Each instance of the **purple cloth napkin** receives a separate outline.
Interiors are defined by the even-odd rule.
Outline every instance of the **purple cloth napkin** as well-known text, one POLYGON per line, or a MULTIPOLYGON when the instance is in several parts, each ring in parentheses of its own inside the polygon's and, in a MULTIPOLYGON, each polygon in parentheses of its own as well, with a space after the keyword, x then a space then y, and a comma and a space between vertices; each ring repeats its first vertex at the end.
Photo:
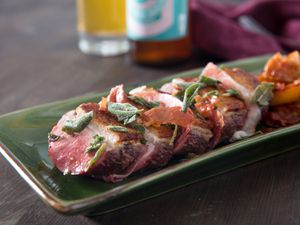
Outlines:
POLYGON ((191 32, 194 44, 199 48, 209 53, 224 59, 234 59, 247 57, 256 55, 281 51, 300 50, 300 0, 250 0, 242 4, 234 5, 226 5, 219 3, 212 3, 211 1, 197 0, 191 0, 191 32))

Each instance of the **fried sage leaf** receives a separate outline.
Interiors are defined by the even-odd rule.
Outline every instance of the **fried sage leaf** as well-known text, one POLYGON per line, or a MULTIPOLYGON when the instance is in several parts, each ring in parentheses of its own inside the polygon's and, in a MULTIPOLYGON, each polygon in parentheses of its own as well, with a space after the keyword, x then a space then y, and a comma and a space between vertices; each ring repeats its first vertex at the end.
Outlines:
POLYGON ((160 105, 161 104, 157 101, 147 101, 143 98, 135 96, 129 96, 128 98, 130 99, 137 104, 150 109, 156 107, 160 105))
POLYGON ((107 126, 108 129, 115 132, 119 132, 124 133, 128 132, 128 129, 126 127, 118 126, 108 125, 110 126, 107 126))
POLYGON ((200 83, 198 82, 182 82, 184 83, 180 83, 176 84, 177 86, 184 90, 188 88, 190 85, 200 83))
POLYGON ((97 135, 95 135, 89 145, 86 149, 85 152, 87 153, 93 151, 97 149, 101 146, 103 141, 104 141, 105 138, 101 136, 100 137, 97 133, 97 135))
POLYGON ((141 124, 132 124, 130 127, 134 129, 140 133, 143 133, 141 134, 145 133, 145 127, 141 124))
POLYGON ((66 120, 65 124, 63 125, 62 130, 63 131, 69 134, 78 133, 80 132, 89 124, 93 117, 93 111, 91 111, 73 120, 66 120))
POLYGON ((182 111, 185 112, 186 112, 188 108, 192 103, 194 99, 194 98, 198 93, 199 89, 205 86, 205 84, 201 83, 193 83, 188 87, 186 88, 184 93, 183 102, 182 111))
POLYGON ((269 105, 269 103, 273 97, 273 94, 274 84, 270 82, 263 82, 259 84, 254 91, 253 95, 251 99, 252 104, 253 103, 257 103, 260 106, 265 106, 269 105))
POLYGON ((137 108, 132 105, 128 103, 109 103, 108 106, 108 111, 116 116, 121 123, 122 121, 124 125, 131 123, 136 120, 136 115, 142 111, 143 110, 138 110, 137 108))
POLYGON ((203 76, 200 76, 200 82, 206 84, 208 86, 215 86, 219 84, 221 82, 217 80, 206 76, 201 75, 203 76))
POLYGON ((95 164, 104 152, 106 148, 106 143, 103 143, 98 149, 94 156, 89 162, 87 169, 88 172, 95 164))
POLYGON ((229 96, 240 97, 240 93, 235 89, 233 88, 231 88, 227 90, 226 89, 225 93, 222 94, 222 96, 229 96))

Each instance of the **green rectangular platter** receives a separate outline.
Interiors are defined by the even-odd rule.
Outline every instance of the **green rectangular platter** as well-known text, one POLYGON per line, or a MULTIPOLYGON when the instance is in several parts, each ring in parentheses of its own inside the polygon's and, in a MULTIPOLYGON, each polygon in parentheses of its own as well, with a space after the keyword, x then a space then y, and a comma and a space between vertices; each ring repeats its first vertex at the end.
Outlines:
MULTIPOLYGON (((194 158, 180 161, 173 161, 163 169, 134 174, 124 181, 116 184, 112 184, 86 177, 64 175, 54 167, 48 156, 47 134, 64 113, 84 102, 99 101, 106 93, 92 93, 84 96, 43 105, 10 113, 0 117, 0 150, 3 155, 22 177, 29 184, 45 203, 49 205, 59 212, 65 214, 75 214, 96 215, 117 209, 151 198, 196 182, 252 163, 290 150, 299 149, 300 145, 299 137, 300 133, 300 125, 279 129, 271 133, 258 135, 245 140, 230 144, 194 158)), ((225 66, 234 67, 239 67, 255 74, 259 73, 270 56, 262 56, 224 63, 225 66)), ((175 77, 198 76, 202 69, 198 69, 185 72, 146 84, 156 88, 175 77)))

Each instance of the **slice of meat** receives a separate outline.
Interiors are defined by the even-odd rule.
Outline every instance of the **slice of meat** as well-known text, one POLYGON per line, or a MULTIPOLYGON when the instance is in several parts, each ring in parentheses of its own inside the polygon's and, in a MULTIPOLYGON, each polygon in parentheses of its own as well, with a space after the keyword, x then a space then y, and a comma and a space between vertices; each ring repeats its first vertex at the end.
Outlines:
POLYGON ((225 92, 224 88, 218 87, 207 87, 199 91, 199 95, 195 97, 196 102, 195 107, 201 115, 210 120, 214 124, 213 133, 213 137, 211 141, 211 146, 213 147, 222 142, 228 142, 232 137, 236 131, 240 130, 243 126, 245 122, 248 113, 246 105, 244 101, 238 98, 231 96, 222 96, 225 92), (206 93, 216 88, 220 96, 211 96, 201 97, 206 93))
POLYGON ((233 73, 234 75, 234 70, 231 70, 232 74, 227 73, 230 69, 226 69, 228 70, 226 71, 223 69, 218 68, 215 64, 211 63, 208 63, 206 67, 203 70, 201 76, 206 76, 212 78, 221 82, 221 86, 226 90, 232 88, 238 91, 242 97, 246 102, 251 102, 252 92, 254 90, 250 90, 245 86, 245 82, 246 84, 248 80, 245 76, 243 79, 239 80, 235 80, 232 76, 233 73))
POLYGON ((109 125, 121 126, 122 125, 107 113, 99 110, 99 105, 95 103, 87 103, 81 105, 74 110, 67 113, 61 118, 57 125, 53 127, 51 133, 61 137, 55 142, 49 142, 49 155, 52 161, 56 166, 60 170, 65 174, 79 175, 86 175, 103 179, 110 182, 117 182, 120 175, 126 174, 130 171, 133 164, 143 155, 146 150, 145 145, 141 144, 143 137, 140 133, 133 129, 128 128, 128 132, 124 133, 111 131, 106 127, 109 125), (66 120, 71 120, 90 111, 93 111, 93 118, 86 128, 79 133, 75 133, 70 135, 62 131, 62 127, 64 126, 66 120), (95 156, 96 151, 88 153, 85 152, 95 135, 102 136, 107 147, 103 153, 93 166, 88 170, 90 161, 95 156))
MULTIPOLYGON (((145 131, 144 138, 146 142, 145 146, 146 150, 140 158, 136 161, 132 167, 132 172, 143 169, 155 167, 159 167, 163 166, 171 159, 172 155, 172 151, 173 145, 170 141, 173 133, 174 128, 162 126, 146 126, 145 131)), ((112 102, 125 103, 129 103, 140 109, 146 110, 148 109, 144 107, 135 103, 127 97, 127 96, 122 85, 118 85, 112 89, 109 96, 112 96, 113 92, 120 93, 125 93, 122 98, 108 98, 112 102), (117 102, 121 100, 123 102, 117 102)), ((136 122, 143 126, 142 120, 138 119, 136 122)), ((149 101, 154 101, 152 100, 146 100, 149 101)))
POLYGON ((217 110, 222 116, 224 121, 224 125, 223 130, 221 136, 220 142, 227 141, 233 136, 236 131, 238 131, 243 128, 244 125, 247 118, 248 111, 246 105, 243 101, 239 99, 234 97, 220 96, 215 104, 217 108, 217 110))
MULTIPOLYGON (((152 88, 148 88, 145 86, 134 89, 128 93, 132 95, 141 97, 149 101, 159 101, 161 107, 171 108, 171 110, 161 110, 161 111, 165 111, 159 120, 156 116, 156 122, 160 121, 160 123, 169 123, 174 124, 181 125, 176 139, 175 144, 173 151, 173 155, 180 155, 185 154, 191 152, 198 154, 205 152, 211 149, 209 143, 209 142, 213 135, 207 122, 202 120, 201 118, 196 118, 193 114, 191 119, 191 110, 189 109, 184 119, 176 114, 176 120, 173 114, 175 113, 168 113, 168 111, 172 111, 175 109, 182 108, 182 101, 168 93, 162 93, 152 88), (170 118, 165 118, 167 114, 170 118), (180 122, 179 124, 178 119, 180 122)), ((151 110, 149 112, 145 112, 146 116, 152 113, 151 110)), ((158 109, 153 109, 152 111, 160 111, 158 109)), ((159 113, 157 112, 157 116, 159 113)))
POLYGON ((174 155, 184 155, 188 153, 192 153, 200 155, 212 149, 209 143, 213 135, 210 129, 196 125, 191 125, 191 126, 185 129, 181 128, 178 137, 180 138, 176 139, 174 151, 174 155))
POLYGON ((208 63, 202 72, 202 76, 206 76, 217 80, 221 82, 221 86, 226 90, 232 88, 238 91, 241 97, 244 101, 247 107, 248 112, 247 117, 241 130, 235 132, 231 140, 235 140, 247 137, 253 135, 255 132, 256 127, 261 118, 261 111, 257 104, 251 103, 251 99, 253 94, 253 92, 258 83, 254 76, 239 69, 231 69, 227 68, 222 70, 212 63, 208 63))

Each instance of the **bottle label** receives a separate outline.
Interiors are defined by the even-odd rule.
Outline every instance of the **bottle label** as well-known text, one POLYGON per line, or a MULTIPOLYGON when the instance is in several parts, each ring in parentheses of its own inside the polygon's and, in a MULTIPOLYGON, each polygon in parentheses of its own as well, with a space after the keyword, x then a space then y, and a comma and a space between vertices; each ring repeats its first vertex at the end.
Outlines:
POLYGON ((127 34, 129 39, 134 40, 170 40, 179 39, 186 36, 188 27, 188 0, 127 0, 127 6, 126 4, 127 11, 126 15, 127 25, 127 34))

